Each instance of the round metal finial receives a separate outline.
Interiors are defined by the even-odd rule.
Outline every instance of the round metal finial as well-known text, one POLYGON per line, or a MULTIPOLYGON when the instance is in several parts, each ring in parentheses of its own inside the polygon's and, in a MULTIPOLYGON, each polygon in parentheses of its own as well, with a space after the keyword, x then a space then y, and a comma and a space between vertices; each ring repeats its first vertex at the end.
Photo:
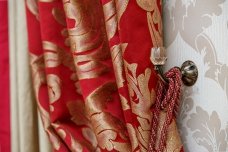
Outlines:
POLYGON ((187 86, 191 86, 194 85, 197 80, 198 76, 198 70, 194 62, 187 60, 189 61, 185 61, 182 65, 181 67, 182 79, 183 83, 187 86))

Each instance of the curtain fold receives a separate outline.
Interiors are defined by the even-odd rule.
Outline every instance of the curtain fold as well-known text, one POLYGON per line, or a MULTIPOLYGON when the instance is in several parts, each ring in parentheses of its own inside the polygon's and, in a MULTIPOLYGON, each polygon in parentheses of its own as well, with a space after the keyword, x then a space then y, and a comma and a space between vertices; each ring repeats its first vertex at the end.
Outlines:
MULTIPOLYGON (((49 0, 41 0, 38 2, 30 0, 26 2, 26 7, 30 61, 34 88, 39 112, 45 129, 53 146, 54 151, 147 151, 149 141, 153 111, 153 106, 156 94, 155 90, 157 82, 157 77, 150 60, 151 48, 161 46, 162 42, 161 0, 154 1, 140 0, 136 1, 124 0, 86 0, 82 1, 78 0, 65 0, 61 1, 49 0)), ((180 151, 182 147, 174 119, 169 127, 168 138, 166 141, 167 151, 180 151)), ((161 119, 160 128, 166 117, 165 109, 161 115, 161 119)), ((158 130, 158 139, 160 138, 158 130)))
POLYGON ((45 136, 39 136, 37 109, 34 96, 34 91, 30 88, 32 88, 31 77, 29 65, 28 47, 27 38, 27 30, 25 13, 24 0, 10 0, 9 3, 9 25, 10 47, 10 81, 11 113, 11 152, 36 152, 40 151, 39 146, 39 139, 45 139, 45 136))
POLYGON ((226 109, 228 105, 227 57, 227 25, 228 1, 223 0, 205 1, 201 0, 189 1, 171 0, 167 1, 157 0, 9 0, 0 0, 0 49, 3 53, 0 57, 0 74, 1 85, 0 114, 0 151, 7 152, 68 152, 115 151, 126 152, 151 151, 155 152, 192 151, 227 151, 228 133, 226 109), (166 105, 155 106, 157 83, 159 79, 153 65, 150 60, 151 52, 155 49, 163 46, 163 24, 164 26, 164 44, 167 48, 168 58, 165 69, 180 65, 184 60, 192 60, 197 64, 199 71, 199 78, 193 87, 183 87, 183 94, 181 100, 181 109, 176 123, 176 115, 171 114, 172 122, 166 125, 168 116, 170 119, 166 105), (162 137, 163 126, 168 126, 167 135, 162 137), (160 142, 165 136, 164 150, 160 150, 160 142), (6 18, 9 12, 9 24, 6 18), (158 123, 153 121, 158 118, 158 123))

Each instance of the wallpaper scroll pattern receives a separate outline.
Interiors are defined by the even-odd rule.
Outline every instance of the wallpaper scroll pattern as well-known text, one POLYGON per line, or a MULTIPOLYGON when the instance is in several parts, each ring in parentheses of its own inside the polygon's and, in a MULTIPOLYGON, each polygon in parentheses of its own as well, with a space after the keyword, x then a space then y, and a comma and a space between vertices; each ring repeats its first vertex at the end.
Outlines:
POLYGON ((228 47, 227 43, 228 41, 228 1, 224 0, 166 0, 164 3, 163 16, 165 41, 164 42, 168 52, 168 57, 167 69, 173 66, 180 66, 184 61, 189 59, 193 61, 197 64, 199 71, 199 78, 195 86, 191 88, 183 87, 183 93, 181 109, 178 120, 178 125, 184 146, 185 151, 199 151, 201 152, 228 151, 228 114, 227 110, 228 106, 228 55, 227 51, 228 47))

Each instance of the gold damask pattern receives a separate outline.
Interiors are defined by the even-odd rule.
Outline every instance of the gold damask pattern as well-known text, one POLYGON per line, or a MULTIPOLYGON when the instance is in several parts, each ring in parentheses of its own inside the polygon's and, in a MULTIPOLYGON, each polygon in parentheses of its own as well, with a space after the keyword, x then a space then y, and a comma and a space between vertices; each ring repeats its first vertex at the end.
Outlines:
MULTIPOLYGON (((152 113, 150 109, 154 102, 155 96, 154 88, 150 84, 151 79, 154 78, 153 71, 149 66, 142 70, 139 63, 130 62, 123 56, 128 47, 132 45, 130 41, 123 42, 120 35, 121 31, 121 20, 126 10, 137 2, 140 7, 147 11, 144 16, 147 20, 149 29, 147 33, 151 35, 152 46, 162 46, 162 36, 161 15, 159 11, 160 4, 156 1, 137 0, 136 2, 125 0, 111 0, 107 1, 93 0, 63 0, 62 2, 54 0, 39 0, 40 5, 49 8, 51 3, 55 7, 51 7, 49 19, 55 22, 57 26, 61 29, 58 33, 62 37, 58 38, 42 38, 43 55, 39 56, 31 56, 36 58, 35 62, 39 62, 39 65, 33 65, 35 85, 38 100, 40 86, 44 84, 47 88, 49 100, 50 111, 45 111, 40 104, 42 117, 47 131, 55 149, 61 151, 66 145, 66 149, 70 151, 121 151, 125 152, 130 151, 147 151, 148 144, 151 127, 151 121, 152 113), (61 105, 61 110, 65 108, 66 112, 61 118, 67 115, 68 119, 63 119, 73 126, 68 127, 61 119, 50 118, 57 109, 56 105, 61 105), (73 90, 63 90, 65 84, 70 85, 74 84, 75 93, 77 97, 71 100, 65 99, 64 92, 73 90), (63 2, 64 12, 60 6, 63 2), (67 50, 70 45, 72 53, 67 50), (57 43, 61 38, 61 44, 57 43), (64 73, 68 76, 63 78, 64 73), (65 83, 66 81, 71 83, 65 83)), ((170 128, 167 147, 173 149, 178 146, 171 141, 177 141, 175 121, 170 128)), ((29 9, 39 20, 38 9, 39 5, 31 5, 36 1, 28 0, 29 9)), ((41 10, 47 13, 43 7, 41 10)))
POLYGON ((136 73, 137 67, 139 65, 135 64, 137 63, 129 64, 125 61, 125 71, 128 71, 127 76, 128 85, 130 96, 132 112, 136 115, 137 115, 137 121, 139 122, 139 126, 135 126, 135 132, 137 137, 138 145, 140 146, 140 150, 143 151, 147 151, 148 143, 150 134, 151 126, 151 122, 152 114, 150 109, 152 105, 154 102, 155 97, 155 93, 153 89, 151 91, 148 86, 149 84, 149 80, 151 76, 151 71, 148 67, 145 71, 145 73, 139 74, 137 77, 136 73))
MULTIPOLYGON (((120 25, 119 24, 121 17, 126 9, 129 2, 128 0, 112 0, 103 5, 103 9, 105 22, 107 36, 109 41, 109 44, 113 66, 117 85, 121 102, 123 113, 131 111, 131 105, 129 97, 129 93, 127 88, 127 84, 126 75, 124 68, 124 60, 123 55, 128 44, 126 43, 118 43, 114 45, 111 44, 112 39, 120 39, 119 34, 120 25)), ((125 120, 126 122, 127 118, 129 123, 126 123, 128 133, 131 144, 131 151, 135 151, 138 147, 138 142, 133 125, 132 126, 133 119, 126 114, 125 116, 125 120)))
MULTIPOLYGON (((160 13, 158 5, 161 5, 162 1, 158 0, 137 0, 137 4, 143 9, 148 12, 147 13, 147 18, 148 26, 150 33, 153 47, 159 47, 163 46, 162 28, 162 24, 161 13, 160 13)), ((166 144, 166 148, 164 151, 172 152, 175 151, 179 152, 182 148, 182 144, 180 139, 175 120, 174 119, 170 125, 169 124, 167 135, 166 144)), ((140 122, 142 123, 142 118, 146 118, 143 125, 140 126, 149 126, 145 128, 140 128, 139 131, 143 131, 147 130, 148 132, 145 141, 149 141, 149 137, 150 129, 154 126, 150 126, 152 116, 148 107, 153 105, 154 100, 153 102, 149 104, 151 105, 145 106, 145 102, 143 105, 144 106, 148 108, 147 109, 141 107, 137 109, 145 109, 144 111, 148 111, 148 113, 144 113, 144 117, 139 117, 140 122), (147 125, 146 124, 147 121, 147 125)), ((161 112, 159 121, 158 138, 156 141, 160 141, 160 131, 165 120, 166 116, 166 114, 164 110, 163 112, 161 112)), ((138 77, 139 81, 147 81, 147 82, 143 84, 149 84, 149 76, 151 72, 147 70, 145 72, 145 77, 141 76, 142 77, 138 77)), ((146 87, 141 87, 142 90, 143 88, 144 96, 147 97, 151 97, 151 99, 147 99, 147 101, 152 101, 152 99, 154 99, 155 93, 151 91, 151 95, 146 95, 150 92, 149 91, 144 89, 146 87)), ((133 72, 136 70, 137 65, 132 65, 130 66, 133 72)), ((129 88, 135 88, 137 87, 132 87, 133 82, 129 88)), ((148 143, 145 145, 147 149, 148 143)), ((133 79, 131 77, 130 81, 135 79, 133 79)), ((141 93, 135 93, 138 95, 141 93)), ((157 146, 157 142, 155 146, 156 148, 157 146)))
POLYGON ((55 134, 55 132, 51 126, 50 115, 48 111, 41 105, 39 97, 39 93, 41 85, 47 85, 47 81, 45 76, 45 72, 44 59, 43 55, 38 56, 34 54, 30 53, 30 64, 32 71, 33 82, 36 99, 37 100, 38 110, 40 113, 40 114, 43 124, 45 130, 49 136, 51 142, 54 148, 57 150, 60 148, 60 141, 59 137, 55 134))
POLYGON ((88 79, 95 78, 104 73, 108 72, 109 67, 102 62, 110 58, 108 45, 105 33, 104 23, 102 21, 102 12, 97 10, 101 10, 100 4, 98 0, 86 2, 80 1, 74 0, 76 1, 65 2, 64 6, 67 18, 74 20, 75 24, 73 28, 68 29, 68 31, 71 43, 71 48, 74 54, 74 59, 79 79, 88 79))
POLYGON ((92 125, 94 129, 95 134, 96 134, 99 146, 103 149, 107 149, 109 151, 114 150, 114 149, 118 151, 131 151, 130 148, 130 144, 123 142, 116 142, 115 140, 118 136, 124 140, 128 140, 128 138, 126 132, 126 128, 124 124, 124 123, 119 120, 115 116, 108 112, 105 112, 105 110, 108 105, 112 100, 112 95, 117 89, 115 83, 110 82, 98 88, 87 97, 85 105, 86 105, 86 112, 92 125))
MULTIPOLYGON (((109 78, 106 78, 106 75, 113 70, 111 65, 107 62, 111 62, 111 56, 107 38, 102 9, 101 3, 97 0, 93 1, 65 1, 64 6, 66 14, 68 20, 70 20, 74 22, 68 30, 69 36, 71 43, 71 47, 73 54, 78 77, 80 81, 83 81, 99 79, 103 77, 106 81, 102 85, 96 86, 91 85, 90 89, 94 90, 87 95, 84 95, 85 101, 85 114, 86 118, 90 121, 92 129, 94 133, 99 147, 103 150, 112 151, 112 150, 121 151, 131 151, 131 147, 129 143, 128 134, 126 130, 127 129, 121 119, 109 112, 107 108, 109 104, 110 105, 115 102, 112 96, 117 92, 116 82, 109 78), (117 141, 118 138, 122 141, 117 141)), ((115 34, 117 27, 116 25, 113 29, 111 25, 108 30, 112 30, 108 35, 109 38, 115 34)), ((82 91, 84 88, 82 85, 82 91)))
POLYGON ((30 12, 35 15, 38 20, 39 11, 38 13, 38 11, 37 0, 26 0, 26 5, 30 12))
POLYGON ((94 133, 88 116, 87 115, 86 111, 85 104, 83 101, 77 100, 79 101, 69 101, 67 104, 68 109, 72 117, 71 118, 72 121, 79 126, 83 126, 82 127, 81 131, 84 138, 88 140, 88 142, 82 141, 84 142, 80 142, 74 139, 74 140, 72 143, 72 150, 79 150, 79 151, 83 149, 83 146, 87 147, 90 151, 100 151, 100 149, 98 146, 98 144, 95 133, 94 133), (78 145, 80 145, 81 149, 78 149, 78 145))
POLYGON ((158 47, 163 46, 162 27, 162 22, 161 13, 160 13, 158 5, 161 5, 162 1, 160 0, 136 0, 137 4, 143 9, 146 11, 147 11, 147 20, 150 33, 153 46, 154 47, 158 47))

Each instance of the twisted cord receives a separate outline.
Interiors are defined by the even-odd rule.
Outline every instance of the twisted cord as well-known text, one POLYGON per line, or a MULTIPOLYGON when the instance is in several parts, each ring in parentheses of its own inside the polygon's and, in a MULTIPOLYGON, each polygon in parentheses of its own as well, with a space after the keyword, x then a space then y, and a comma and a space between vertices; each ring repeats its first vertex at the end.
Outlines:
POLYGON ((176 112, 179 105, 179 100, 181 85, 181 73, 179 69, 175 67, 171 69, 165 74, 166 77, 169 81, 168 85, 165 84, 161 81, 158 82, 157 93, 157 94, 153 111, 152 126, 148 151, 149 152, 161 152, 165 149, 167 136, 167 132, 168 128, 174 117, 176 117, 176 112), (159 118, 160 112, 165 109, 166 109, 166 117, 165 121, 162 126, 160 137, 160 140, 158 141, 158 130, 159 118), (157 143, 158 143, 157 150, 155 147, 156 142, 157 143))

